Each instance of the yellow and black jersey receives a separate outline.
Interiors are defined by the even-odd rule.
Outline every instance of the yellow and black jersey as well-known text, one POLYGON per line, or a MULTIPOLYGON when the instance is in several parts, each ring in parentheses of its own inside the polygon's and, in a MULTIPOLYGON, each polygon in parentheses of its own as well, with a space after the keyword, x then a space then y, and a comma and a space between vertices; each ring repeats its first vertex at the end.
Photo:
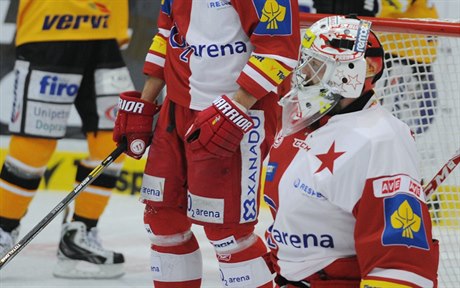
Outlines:
MULTIPOLYGON (((401 57, 406 57, 419 63, 424 63, 428 64, 433 62, 436 57, 436 51, 437 41, 433 37, 413 34, 393 34, 385 35, 378 36, 385 51, 392 53, 401 57)), ((438 13, 431 0, 381 0, 381 10, 378 17, 387 18, 421 18, 438 19, 438 13)))
POLYGON ((129 40, 128 33, 128 21, 129 13, 128 0, 24 0, 20 0, 17 21, 17 25, 16 46, 27 43, 34 42, 79 40, 91 40, 116 39, 121 44, 125 43, 129 40))
POLYGON ((381 9, 378 17, 389 18, 438 18, 438 14, 436 9, 433 4, 431 0, 381 0, 381 9))

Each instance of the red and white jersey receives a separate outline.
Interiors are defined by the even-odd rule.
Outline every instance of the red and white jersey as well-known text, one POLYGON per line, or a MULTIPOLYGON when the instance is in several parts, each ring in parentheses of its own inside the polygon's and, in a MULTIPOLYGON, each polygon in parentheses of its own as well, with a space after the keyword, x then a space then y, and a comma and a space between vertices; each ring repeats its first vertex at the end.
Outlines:
POLYGON ((275 215, 274 223, 268 230, 268 244, 274 256, 277 272, 288 280, 297 281, 304 279, 326 267, 337 259, 354 256, 358 259, 362 279, 390 279, 424 287, 434 287, 437 273, 438 247, 432 240, 430 216, 428 210, 417 167, 418 161, 415 142, 408 127, 374 102, 372 106, 361 110, 331 117, 327 123, 310 133, 305 129, 288 137, 276 139, 270 153, 265 188, 265 199, 275 215))
POLYGON ((271 92, 286 78, 297 64, 300 42, 300 33, 297 1, 285 0, 266 1, 254 0, 204 0, 200 1, 186 0, 177 1, 163 0, 158 21, 159 31, 154 38, 145 60, 144 71, 148 75, 165 79, 167 83, 167 97, 180 105, 196 110, 202 110, 210 106, 213 100, 224 94, 232 97, 240 86, 259 99, 271 92))

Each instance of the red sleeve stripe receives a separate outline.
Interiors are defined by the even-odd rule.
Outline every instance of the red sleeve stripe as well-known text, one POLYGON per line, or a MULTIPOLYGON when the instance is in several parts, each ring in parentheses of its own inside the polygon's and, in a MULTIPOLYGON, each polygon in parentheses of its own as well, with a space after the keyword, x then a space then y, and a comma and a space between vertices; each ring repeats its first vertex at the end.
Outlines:
POLYGON ((258 99, 260 99, 268 94, 271 91, 268 91, 261 86, 260 83, 256 82, 255 79, 249 76, 245 73, 243 71, 243 74, 242 72, 237 80, 237 84, 244 88, 247 91, 253 96, 258 99))
POLYGON ((156 77, 164 80, 164 77, 163 68, 156 65, 148 62, 144 62, 143 73, 152 77, 156 77))

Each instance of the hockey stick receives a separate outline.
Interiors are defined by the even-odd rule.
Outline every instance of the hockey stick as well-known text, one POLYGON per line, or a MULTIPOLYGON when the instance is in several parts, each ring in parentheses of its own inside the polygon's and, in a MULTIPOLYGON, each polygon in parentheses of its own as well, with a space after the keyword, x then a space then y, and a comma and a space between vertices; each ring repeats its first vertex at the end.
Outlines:
POLYGON ((78 185, 53 209, 24 237, 7 253, 4 255, 0 261, 0 270, 24 248, 28 244, 57 216, 60 212, 66 208, 75 197, 89 185, 117 158, 126 150, 126 142, 122 142, 115 150, 96 167, 92 170, 86 178, 78 185))
POLYGON ((460 162, 460 149, 455 152, 455 153, 453 157, 449 160, 447 162, 424 188, 424 191, 427 197, 428 200, 436 190, 449 175, 458 165, 460 162))

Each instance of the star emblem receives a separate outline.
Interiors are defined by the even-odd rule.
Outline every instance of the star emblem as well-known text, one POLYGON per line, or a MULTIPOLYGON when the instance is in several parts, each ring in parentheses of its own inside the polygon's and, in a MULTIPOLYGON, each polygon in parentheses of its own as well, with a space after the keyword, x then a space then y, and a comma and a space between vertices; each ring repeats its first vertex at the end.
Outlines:
POLYGON ((336 93, 341 94, 347 91, 344 88, 344 83, 337 84, 332 82, 329 82, 331 83, 327 83, 329 84, 333 87, 337 88, 338 90, 339 91, 336 93))
POLYGON ((355 77, 349 76, 349 81, 345 84, 353 86, 353 90, 354 88, 356 91, 356 87, 361 84, 364 84, 361 82, 359 82, 358 77, 358 73, 357 75, 353 76, 355 77))
POLYGON ((343 70, 337 69, 336 72, 335 76, 340 79, 345 77, 344 72, 343 70))
POLYGON ((332 175, 333 173, 334 165, 334 161, 338 158, 343 154, 346 152, 335 152, 335 141, 334 141, 328 151, 324 154, 319 154, 315 156, 322 162, 320 166, 316 171, 315 174, 318 173, 327 168, 331 173, 332 175))

